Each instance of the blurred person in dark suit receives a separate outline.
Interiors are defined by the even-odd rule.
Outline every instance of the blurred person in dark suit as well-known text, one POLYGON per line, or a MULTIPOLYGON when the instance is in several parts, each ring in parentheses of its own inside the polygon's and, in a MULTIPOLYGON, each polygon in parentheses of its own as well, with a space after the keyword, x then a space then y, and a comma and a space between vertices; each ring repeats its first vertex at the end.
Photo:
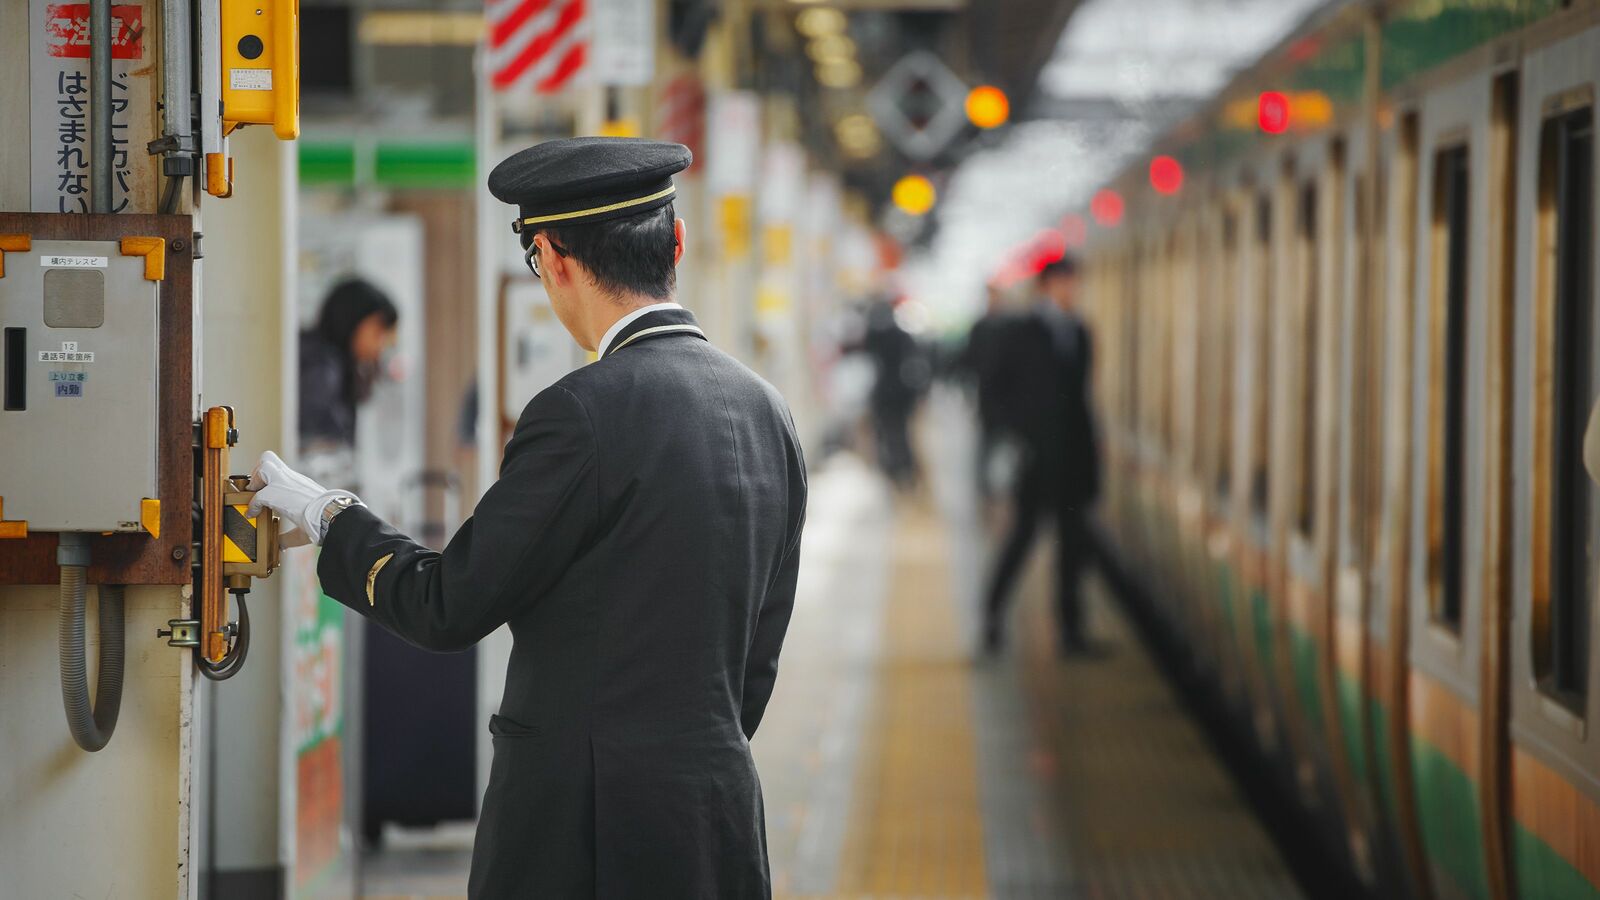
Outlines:
POLYGON ((920 395, 927 386, 931 370, 914 337, 897 321, 893 302, 880 298, 868 308, 866 330, 861 342, 861 349, 874 364, 875 377, 869 398, 880 466, 897 488, 908 489, 915 484, 918 468, 909 434, 909 421, 920 395))
POLYGON ((1008 329, 1018 325, 1018 319, 1003 308, 1003 296, 998 285, 991 281, 986 287, 986 310, 970 327, 965 345, 956 361, 956 367, 970 377, 974 390, 979 432, 975 472, 980 496, 988 500, 992 493, 991 467, 995 453, 1008 430, 1015 425, 1003 377, 1008 329))
POLYGON ((1090 396, 1093 349, 1091 332, 1074 307, 1078 288, 1078 265, 1070 255, 1044 267, 1037 279, 1039 302, 1014 328, 1008 329, 995 376, 999 395, 1008 399, 1011 425, 1024 449, 1023 468, 1015 486, 1014 521, 997 560, 986 602, 983 639, 986 652, 998 653, 1004 642, 1003 622, 1011 591, 1035 537, 1041 517, 1054 516, 1056 530, 1057 601, 1062 652, 1079 653, 1089 649, 1078 591, 1082 564, 1092 545, 1089 517, 1100 488, 1098 443, 1090 396))

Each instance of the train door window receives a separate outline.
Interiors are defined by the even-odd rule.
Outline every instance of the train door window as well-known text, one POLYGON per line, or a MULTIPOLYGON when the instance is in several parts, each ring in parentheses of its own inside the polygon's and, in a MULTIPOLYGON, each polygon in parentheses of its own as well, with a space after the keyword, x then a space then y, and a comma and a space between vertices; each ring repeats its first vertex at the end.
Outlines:
POLYGON ((1222 257, 1214 324, 1217 337, 1215 352, 1219 384, 1218 414, 1216 424, 1215 490, 1218 497, 1225 500, 1231 492, 1234 407, 1236 386, 1235 347, 1238 240, 1236 214, 1231 210, 1224 213, 1222 223, 1222 257))
POLYGON ((1297 408, 1299 474, 1295 521, 1297 529, 1303 536, 1310 537, 1313 531, 1316 489, 1315 449, 1317 381, 1317 312, 1319 279, 1318 264, 1318 194, 1315 184, 1307 184, 1301 192, 1298 214, 1296 251, 1299 285, 1303 301, 1300 308, 1299 393, 1297 408))
POLYGON ((1429 566, 1433 621, 1459 634, 1462 622, 1465 551, 1465 483, 1468 289, 1467 266, 1469 232, 1470 156, 1465 144, 1441 149, 1435 157, 1432 218, 1431 337, 1430 419, 1429 566))
POLYGON ((1250 506, 1254 514, 1264 521, 1268 515, 1269 405, 1273 335, 1273 307, 1272 298, 1274 274, 1272 236, 1272 207, 1270 193, 1264 193, 1257 201, 1255 218, 1256 264, 1255 319, 1255 363, 1252 390, 1250 469, 1250 506))
POLYGON ((1542 689, 1575 711, 1582 712, 1587 676, 1587 643, 1595 572, 1587 549, 1594 534, 1595 491, 1582 463, 1582 441, 1595 392, 1594 318, 1591 273, 1594 233, 1593 112, 1590 106, 1548 117, 1541 130, 1538 225, 1541 376, 1535 382, 1544 387, 1536 439, 1540 444, 1539 529, 1548 529, 1544 545, 1545 590, 1536 592, 1535 669, 1542 689))

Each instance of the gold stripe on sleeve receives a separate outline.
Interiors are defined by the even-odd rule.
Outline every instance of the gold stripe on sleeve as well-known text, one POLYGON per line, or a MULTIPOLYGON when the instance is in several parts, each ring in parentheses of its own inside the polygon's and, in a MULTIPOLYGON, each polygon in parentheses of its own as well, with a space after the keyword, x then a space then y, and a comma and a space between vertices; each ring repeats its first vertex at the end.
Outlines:
POLYGON ((374 591, 376 578, 381 570, 392 558, 394 554, 390 553, 377 560, 369 571, 366 578, 366 594, 370 606, 375 606, 375 600, 374 591))

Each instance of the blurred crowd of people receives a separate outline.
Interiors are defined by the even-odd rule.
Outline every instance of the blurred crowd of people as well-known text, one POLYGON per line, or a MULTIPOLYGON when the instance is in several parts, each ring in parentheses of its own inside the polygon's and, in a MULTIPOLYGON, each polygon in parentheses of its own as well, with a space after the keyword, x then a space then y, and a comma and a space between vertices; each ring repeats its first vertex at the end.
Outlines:
POLYGON ((881 296, 865 303, 857 333, 842 341, 842 350, 869 362, 871 379, 863 410, 870 421, 876 461, 888 479, 901 491, 913 491, 922 476, 909 432, 913 413, 937 376, 962 385, 972 401, 977 426, 976 491, 988 503, 1002 502, 1010 508, 1009 524, 998 544, 983 600, 982 650, 991 656, 1004 649, 1006 612, 1017 580, 1044 523, 1052 527, 1060 646, 1064 654, 1089 654, 1097 650, 1086 631, 1079 587, 1085 564, 1099 557, 1092 513, 1100 492, 1100 452, 1090 387, 1093 367, 1093 335, 1076 306, 1079 285, 1079 262, 1069 255, 1043 265, 1032 281, 1007 292, 991 282, 984 310, 962 340, 947 344, 922 341, 904 326, 895 301, 881 296))

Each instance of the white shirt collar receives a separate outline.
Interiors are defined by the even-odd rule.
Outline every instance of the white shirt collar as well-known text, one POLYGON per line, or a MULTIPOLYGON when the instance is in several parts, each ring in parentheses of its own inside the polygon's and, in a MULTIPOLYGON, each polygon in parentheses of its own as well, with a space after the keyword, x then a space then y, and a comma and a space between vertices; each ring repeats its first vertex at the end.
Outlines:
POLYGON ((616 321, 605 333, 598 347, 598 357, 604 357, 609 347, 621 330, 629 324, 644 315, 654 311, 682 309, 681 305, 675 302, 663 302, 640 307, 630 312, 616 321))

